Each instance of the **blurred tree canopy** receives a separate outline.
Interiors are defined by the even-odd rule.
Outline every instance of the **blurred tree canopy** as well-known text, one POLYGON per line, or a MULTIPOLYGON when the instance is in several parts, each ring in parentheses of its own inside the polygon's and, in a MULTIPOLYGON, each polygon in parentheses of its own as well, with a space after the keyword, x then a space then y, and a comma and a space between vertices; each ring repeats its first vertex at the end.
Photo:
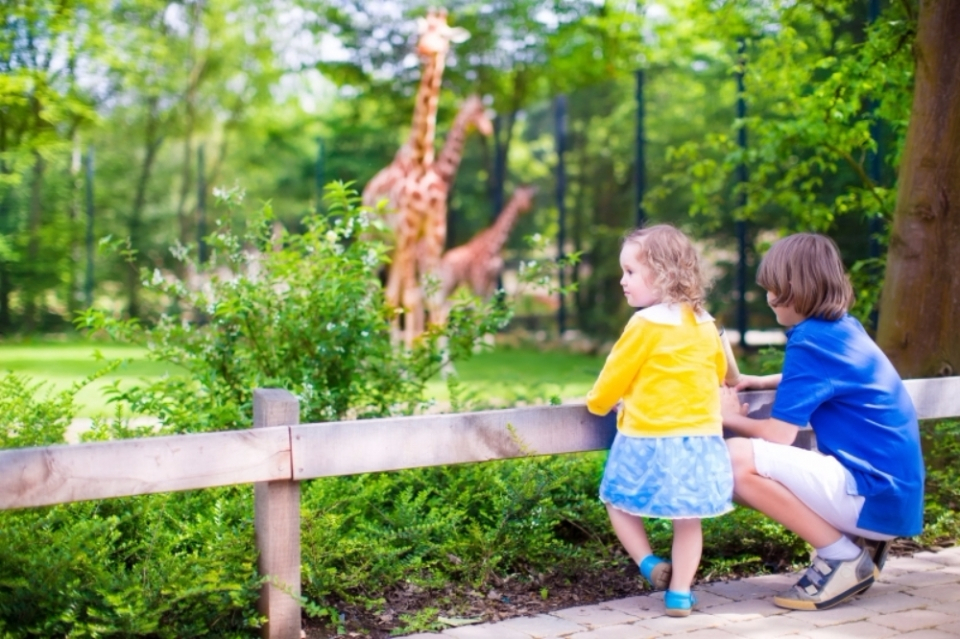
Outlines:
MULTIPOLYGON (((883 0, 871 16, 868 0, 727 0, 447 2, 451 24, 468 29, 471 39, 453 47, 444 76, 438 121, 440 139, 466 95, 481 94, 498 119, 494 138, 470 137, 450 203, 450 245, 463 243, 492 220, 498 200, 498 160, 506 167, 504 190, 529 182, 540 186, 534 211, 520 219, 509 248, 514 259, 523 258, 523 234, 558 235, 554 98, 566 95, 566 251, 582 251, 584 259, 568 273, 580 289, 567 299, 573 326, 594 336, 614 335, 626 318, 615 255, 620 236, 637 221, 637 71, 643 71, 646 196, 642 204, 648 220, 677 223, 699 238, 717 270, 711 311, 729 325, 735 305, 736 220, 745 223, 750 273, 769 241, 786 232, 814 229, 834 236, 844 252, 858 292, 857 314, 870 325, 882 288, 888 231, 897 206, 897 178, 903 161, 924 161, 904 152, 914 93, 918 25, 942 2, 883 0), (746 117, 737 118, 737 73, 742 74, 746 117)), ((242 187, 249 199, 271 200, 280 220, 292 231, 318 201, 320 180, 365 181, 390 161, 408 130, 419 73, 415 24, 429 4, 413 0, 373 3, 356 0, 15 0, 4 5, 0 51, 0 310, 1 334, 59 329, 92 298, 93 303, 148 320, 164 310, 164 301, 144 293, 135 270, 109 252, 96 252, 92 278, 87 278, 88 232, 136 256, 135 265, 172 270, 183 268, 169 250, 177 244, 195 253, 216 212, 206 210, 211 189, 242 187)), ((773 324, 755 285, 748 288, 751 328, 773 324)), ((955 47, 928 49, 948 69, 956 70, 955 47)), ((939 114, 957 119, 957 98, 947 97, 939 114)), ((938 355, 956 370, 957 352, 938 355)), ((896 312, 884 305, 880 325, 896 312)), ((923 295, 930 279, 910 293, 923 295)))

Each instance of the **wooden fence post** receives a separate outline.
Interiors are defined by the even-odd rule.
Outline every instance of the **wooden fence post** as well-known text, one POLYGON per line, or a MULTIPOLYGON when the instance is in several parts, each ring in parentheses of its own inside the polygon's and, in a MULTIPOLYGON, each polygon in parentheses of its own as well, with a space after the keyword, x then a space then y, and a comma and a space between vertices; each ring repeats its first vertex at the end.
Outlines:
MULTIPOLYGON (((255 523, 256 541, 259 553, 258 565, 260 574, 268 580, 261 590, 259 609, 268 619, 261 633, 265 639, 299 639, 301 635, 300 586, 300 482, 289 480, 255 483, 255 523)), ((277 426, 293 426, 299 424, 299 404, 297 398, 288 391, 280 389, 255 389, 253 393, 254 428, 277 426)))

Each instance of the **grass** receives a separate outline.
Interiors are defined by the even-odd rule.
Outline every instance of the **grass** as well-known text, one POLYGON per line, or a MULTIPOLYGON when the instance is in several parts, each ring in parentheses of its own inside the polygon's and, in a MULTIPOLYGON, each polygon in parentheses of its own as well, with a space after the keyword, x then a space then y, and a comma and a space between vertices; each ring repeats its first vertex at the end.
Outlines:
MULTIPOLYGON (((119 359, 128 360, 118 369, 84 387, 76 397, 79 417, 92 417, 112 410, 103 391, 117 381, 124 388, 144 379, 179 373, 176 367, 146 359, 146 350, 133 346, 75 341, 54 342, 35 341, 23 343, 0 343, 0 373, 10 371, 29 377, 51 391, 65 389, 100 370, 107 361, 119 359)), ((566 400, 583 397, 592 385, 603 364, 603 358, 560 351, 539 351, 533 348, 512 348, 500 347, 479 353, 467 361, 457 365, 456 372, 470 400, 475 403, 492 404, 542 403, 554 397, 566 400)), ((446 382, 439 377, 428 384, 428 394, 442 404, 450 402, 446 382)))
POLYGON ((101 344, 81 341, 53 342, 38 341, 12 344, 0 343, 0 373, 13 372, 29 378, 35 383, 43 383, 43 389, 53 392, 65 389, 102 369, 109 360, 129 360, 109 374, 92 382, 78 392, 76 399, 79 417, 90 417, 111 411, 103 390, 117 382, 123 387, 132 385, 143 379, 178 373, 177 367, 147 360, 145 348, 113 344, 101 344), (97 360, 97 352, 103 357, 97 360))

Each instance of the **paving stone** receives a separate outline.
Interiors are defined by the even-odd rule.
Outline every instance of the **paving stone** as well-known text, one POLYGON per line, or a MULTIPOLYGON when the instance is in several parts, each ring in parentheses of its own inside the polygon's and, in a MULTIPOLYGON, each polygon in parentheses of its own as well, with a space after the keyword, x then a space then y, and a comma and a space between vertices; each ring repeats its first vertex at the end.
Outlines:
POLYGON ((724 619, 727 623, 745 621, 759 618, 786 614, 786 610, 775 606, 769 598, 763 598, 729 602, 711 607, 702 611, 724 619))
POLYGON ((734 602, 734 600, 726 597, 721 596, 712 592, 698 588, 694 590, 698 603, 697 604, 697 610, 706 611, 713 607, 728 604, 734 602))
POLYGON ((888 594, 872 597, 865 597, 855 599, 844 605, 854 606, 880 613, 890 613, 919 608, 925 608, 931 605, 937 605, 937 601, 902 592, 893 592, 888 594))
POLYGON ((709 592, 737 601, 765 597, 771 597, 783 588, 772 587, 762 583, 755 583, 748 579, 731 581, 703 584, 699 589, 709 592))
POLYGON ((815 611, 790 611, 786 616, 790 618, 800 619, 817 627, 831 626, 869 619, 877 614, 874 611, 851 605, 839 605, 831 609, 815 611))
POLYGON ((945 569, 921 572, 911 572, 899 574, 891 577, 888 581, 890 583, 915 588, 960 582, 960 573, 954 572, 949 572, 945 569))
POLYGON ((605 602, 602 606, 623 612, 639 619, 643 619, 663 615, 663 600, 644 595, 631 597, 605 602))
POLYGON ((926 551, 914 554, 914 558, 950 566, 960 566, 960 546, 934 553, 926 551))
POLYGON ((897 631, 887 627, 874 624, 870 622, 864 621, 819 628, 812 631, 806 631, 803 636, 808 639, 882 639, 897 636, 897 631))
POLYGON ((548 637, 561 636, 580 632, 589 629, 585 626, 559 617, 555 613, 526 617, 520 617, 506 620, 496 625, 506 630, 522 632, 529 638, 538 639, 548 637))
POLYGON ((944 632, 950 633, 954 636, 960 636, 960 622, 955 622, 951 623, 939 625, 935 628, 944 632))
POLYGON ((684 639, 733 639, 738 636, 724 630, 721 626, 721 628, 710 628, 693 631, 683 635, 679 635, 684 639))
POLYGON ((934 627, 960 621, 958 617, 940 612, 922 609, 918 609, 879 615, 871 619, 874 623, 886 626, 902 632, 934 627))
POLYGON ((908 587, 890 582, 882 581, 877 581, 865 592, 858 595, 853 600, 878 596, 882 595, 886 595, 897 592, 903 592, 912 591, 908 587))
POLYGON ((938 629, 923 629, 903 634, 897 635, 898 639, 954 639, 957 635, 938 629))
POLYGON ((591 605, 555 611, 549 614, 592 629, 623 623, 628 623, 636 621, 638 617, 630 615, 625 612, 600 605, 591 605))
POLYGON ((960 609, 956 602, 948 602, 932 605, 927 605, 924 609, 955 616, 960 614, 960 609))
POLYGON ((942 602, 955 602, 960 601, 960 586, 953 584, 944 584, 925 587, 915 589, 910 594, 915 596, 942 602))
MULTIPOLYGON (((622 625, 610 626, 587 631, 573 635, 568 635, 569 639, 654 639, 664 636, 657 632, 643 627, 636 624, 620 624, 622 625)), ((726 639, 730 639, 730 635, 727 635, 726 639)))
POLYGON ((906 572, 920 572, 942 568, 942 565, 934 562, 910 557, 891 557, 886 562, 882 571, 881 578, 888 573, 895 574, 906 572))
POLYGON ((636 624, 664 635, 673 635, 686 633, 698 629, 717 627, 724 623, 722 619, 709 614, 694 612, 688 617, 670 617, 665 615, 637 621, 636 624))
POLYGON ((497 623, 491 623, 447 629, 442 633, 444 637, 455 637, 458 639, 530 639, 532 635, 516 630, 510 629, 504 626, 505 622, 499 622, 497 623))
POLYGON ((751 639, 765 639, 790 635, 791 636, 797 633, 805 633, 816 628, 808 620, 786 615, 780 615, 734 623, 724 624, 721 629, 736 636, 751 639))

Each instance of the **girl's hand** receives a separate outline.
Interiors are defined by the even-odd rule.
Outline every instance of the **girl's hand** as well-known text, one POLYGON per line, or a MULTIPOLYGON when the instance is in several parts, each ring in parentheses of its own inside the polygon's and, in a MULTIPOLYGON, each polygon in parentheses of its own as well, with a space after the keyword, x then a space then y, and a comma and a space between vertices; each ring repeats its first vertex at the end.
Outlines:
POLYGON ((740 402, 737 392, 734 388, 726 387, 721 387, 721 411, 722 421, 726 424, 733 416, 747 416, 750 404, 740 402))

